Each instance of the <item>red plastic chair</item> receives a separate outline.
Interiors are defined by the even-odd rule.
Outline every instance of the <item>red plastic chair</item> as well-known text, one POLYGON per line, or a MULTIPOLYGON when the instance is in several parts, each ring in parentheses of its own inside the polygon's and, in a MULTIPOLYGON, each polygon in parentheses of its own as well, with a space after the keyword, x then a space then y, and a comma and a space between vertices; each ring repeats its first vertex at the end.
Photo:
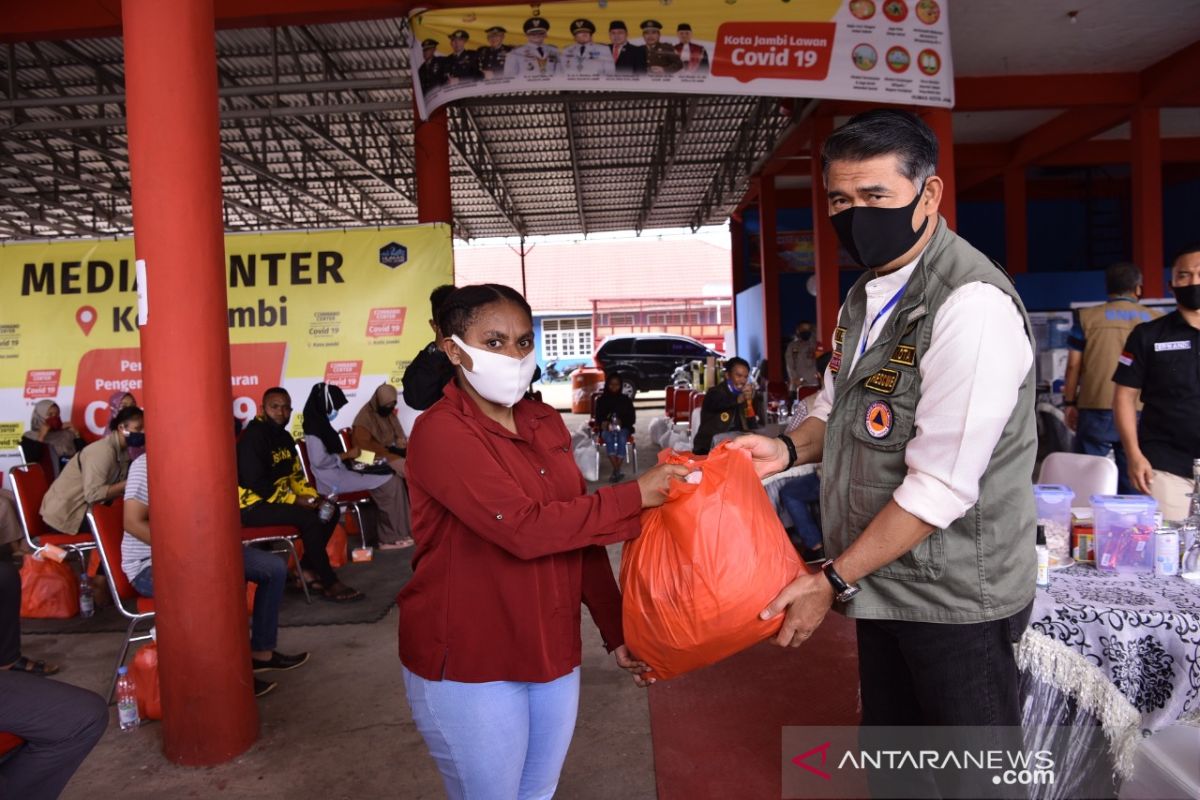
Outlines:
MULTIPOLYGON (((363 549, 367 547, 362 511, 362 507, 371 503, 371 497, 368 491, 338 493, 335 498, 339 507, 344 511, 348 509, 354 512, 358 525, 363 549)), ((296 448, 306 480, 311 486, 316 487, 316 480, 309 461, 306 442, 302 439, 296 439, 296 448)))
POLYGON ((26 543, 36 551, 51 543, 78 556, 86 569, 86 562, 83 553, 96 547, 91 534, 69 534, 54 532, 45 524, 40 515, 40 509, 49 485, 44 471, 39 464, 27 464, 13 468, 10 474, 19 517, 26 543))
POLYGON ((678 390, 674 385, 666 386, 665 393, 665 414, 670 418, 674 412, 674 406, 675 396, 678 390))
POLYGON ((134 635, 138 625, 143 622, 152 622, 155 616, 155 599, 139 595, 127 578, 120 564, 121 545, 124 534, 123 513, 123 499, 116 499, 111 505, 95 504, 88 509, 87 517, 93 532, 102 567, 107 577, 115 608, 129 621, 123 644, 117 658, 107 699, 112 704, 119 668, 123 665, 131 644, 152 639, 150 632, 134 635), (126 606, 127 601, 133 605, 133 610, 126 606))

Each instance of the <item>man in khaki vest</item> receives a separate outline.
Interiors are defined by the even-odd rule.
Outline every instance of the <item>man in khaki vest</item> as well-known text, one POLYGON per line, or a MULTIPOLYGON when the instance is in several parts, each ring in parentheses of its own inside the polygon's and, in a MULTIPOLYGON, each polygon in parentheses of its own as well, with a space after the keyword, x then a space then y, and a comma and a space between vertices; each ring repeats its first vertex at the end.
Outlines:
MULTIPOLYGON (((760 619, 783 618, 776 645, 801 647, 831 608, 856 620, 863 732, 886 736, 881 726, 973 726, 987 742, 962 734, 962 747, 1003 750, 1020 744, 1020 702, 1015 647, 1030 619, 1036 578, 1035 517, 1031 478, 1036 452, 1032 335, 1027 315, 1011 281, 999 266, 951 231, 938 213, 944 185, 936 174, 939 142, 926 123, 909 112, 876 109, 853 117, 826 140, 821 151, 831 224, 844 248, 866 271, 848 293, 832 336, 833 356, 810 414, 795 432, 774 439, 753 435, 736 438, 732 446, 748 450, 761 477, 801 462, 822 461, 821 515, 825 560, 819 572, 802 574, 762 610, 760 619)), ((991 797, 998 791, 993 781, 951 770, 912 773, 897 791, 898 773, 867 774, 875 790, 888 786, 889 796, 991 797)), ((904 727, 911 735, 877 749, 919 748, 915 727, 904 727)))
POLYGON ((1113 451, 1119 471, 1118 490, 1122 495, 1136 491, 1129 479, 1126 456, 1113 417, 1113 373, 1128 335, 1136 325, 1160 317, 1160 313, 1138 303, 1142 293, 1141 269, 1130 263, 1116 263, 1107 268, 1105 275, 1107 303, 1077 310, 1068 342, 1070 349, 1063 393, 1067 426, 1076 432, 1076 452, 1104 456, 1113 451))

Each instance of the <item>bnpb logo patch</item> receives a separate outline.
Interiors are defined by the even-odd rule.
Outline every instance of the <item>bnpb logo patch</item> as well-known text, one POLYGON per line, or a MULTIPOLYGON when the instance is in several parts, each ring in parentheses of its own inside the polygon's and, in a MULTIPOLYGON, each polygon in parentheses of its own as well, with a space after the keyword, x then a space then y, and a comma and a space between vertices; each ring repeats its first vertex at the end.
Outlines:
POLYGON ((393 269, 407 263, 407 248, 399 243, 392 242, 380 248, 379 255, 380 263, 388 267, 393 269))
POLYGON ((868 406, 865 416, 865 427, 868 434, 874 439, 883 439, 889 435, 893 427, 894 419, 893 412, 889 404, 885 401, 874 401, 868 406))

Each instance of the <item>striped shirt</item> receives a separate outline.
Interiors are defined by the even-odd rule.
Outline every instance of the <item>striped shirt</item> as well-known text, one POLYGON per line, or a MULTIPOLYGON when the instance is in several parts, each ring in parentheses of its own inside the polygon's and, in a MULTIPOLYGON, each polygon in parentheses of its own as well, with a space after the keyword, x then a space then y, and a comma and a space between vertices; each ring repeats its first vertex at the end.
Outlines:
MULTIPOLYGON (((137 575, 149 565, 151 560, 151 546, 125 531, 121 546, 121 562, 122 570, 131 583, 137 575)), ((147 460, 144 455, 138 457, 130 466, 126 483, 124 497, 126 501, 136 500, 148 505, 149 501, 147 471, 147 460)))

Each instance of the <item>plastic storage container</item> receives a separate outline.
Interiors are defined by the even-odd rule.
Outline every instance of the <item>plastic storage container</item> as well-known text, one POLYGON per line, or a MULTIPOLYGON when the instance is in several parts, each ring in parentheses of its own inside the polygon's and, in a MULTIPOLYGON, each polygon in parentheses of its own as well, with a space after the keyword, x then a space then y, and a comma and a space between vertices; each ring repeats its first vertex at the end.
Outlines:
POLYGON ((1153 572, 1155 517, 1157 503, 1152 497, 1140 495, 1092 495, 1091 500, 1094 517, 1094 546, 1097 570, 1124 572, 1153 572))
POLYGON ((1070 561, 1071 520, 1071 502, 1076 495, 1069 487, 1062 485, 1034 485, 1034 491, 1037 513, 1037 523, 1044 526, 1051 567, 1063 566, 1070 561))

